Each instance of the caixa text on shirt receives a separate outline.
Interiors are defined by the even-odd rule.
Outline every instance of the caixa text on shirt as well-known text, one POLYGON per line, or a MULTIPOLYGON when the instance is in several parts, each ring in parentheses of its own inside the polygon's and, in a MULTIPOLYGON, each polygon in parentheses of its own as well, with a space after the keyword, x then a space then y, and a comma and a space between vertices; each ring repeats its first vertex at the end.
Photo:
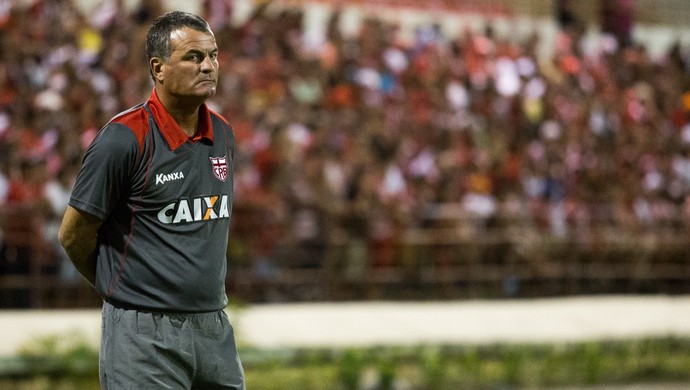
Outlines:
POLYGON ((212 220, 216 219, 229 218, 230 210, 229 198, 227 194, 218 195, 204 196, 192 198, 182 198, 170 203, 161 209, 157 215, 159 221, 165 224, 171 224, 186 223, 212 220))

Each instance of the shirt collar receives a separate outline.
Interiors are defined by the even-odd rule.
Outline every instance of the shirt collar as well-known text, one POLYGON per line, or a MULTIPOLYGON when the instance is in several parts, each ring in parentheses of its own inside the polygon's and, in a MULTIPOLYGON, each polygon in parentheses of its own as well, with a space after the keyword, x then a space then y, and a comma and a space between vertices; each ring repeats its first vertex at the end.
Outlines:
POLYGON ((211 123, 210 111, 205 103, 200 106, 199 111, 199 121, 197 133, 189 138, 168 112, 160 101, 154 88, 147 103, 151 111, 155 121, 158 126, 159 130, 167 142, 171 150, 175 150, 183 144, 189 141, 195 142, 204 139, 213 142, 213 133, 211 123))

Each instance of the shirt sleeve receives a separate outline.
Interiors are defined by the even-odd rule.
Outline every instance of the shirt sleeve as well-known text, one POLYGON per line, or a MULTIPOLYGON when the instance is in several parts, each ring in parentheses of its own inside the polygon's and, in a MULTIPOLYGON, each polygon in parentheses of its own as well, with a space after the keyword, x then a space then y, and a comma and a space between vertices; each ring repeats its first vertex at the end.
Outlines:
POLYGON ((111 212, 119 200, 128 195, 132 175, 139 151, 139 144, 133 132, 127 127, 121 124, 111 123, 103 128, 87 150, 70 198, 70 206, 105 220, 111 212))

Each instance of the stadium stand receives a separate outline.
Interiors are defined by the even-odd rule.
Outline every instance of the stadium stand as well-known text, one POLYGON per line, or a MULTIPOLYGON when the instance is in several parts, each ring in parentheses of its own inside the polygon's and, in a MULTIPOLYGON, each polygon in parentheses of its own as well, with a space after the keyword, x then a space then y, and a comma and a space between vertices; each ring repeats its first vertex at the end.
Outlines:
MULTIPOLYGON (((660 49, 638 43, 631 24, 638 15, 653 21, 658 15, 638 6, 635 14, 616 15, 628 19, 592 34, 587 12, 563 2, 549 36, 537 29, 512 36, 491 24, 524 17, 507 8, 491 8, 491 17, 473 14, 480 23, 457 25, 450 35, 446 24, 424 23, 410 27, 387 17, 363 17, 352 34, 343 32, 351 9, 332 7, 321 36, 304 34, 305 11, 287 1, 263 2, 239 23, 233 23, 231 2, 210 0, 203 3, 221 46, 222 73, 218 96, 209 103, 231 121, 237 138, 235 206, 229 258, 228 291, 238 299, 259 302, 325 300, 551 296, 593 293, 688 293, 690 276, 687 238, 690 213, 690 101, 687 52, 680 40, 660 49), (221 4, 224 18, 208 12, 221 4)), ((143 35, 150 20, 165 8, 162 1, 147 1, 128 8, 106 1, 86 14, 71 1, 37 1, 0 7, 0 194, 5 267, 13 245, 28 245, 32 253, 20 256, 24 274, 38 267, 47 279, 31 284, 28 279, 11 279, 4 269, 0 281, 3 304, 18 306, 90 305, 97 301, 55 246, 54 232, 82 154, 100 126, 120 110, 140 102, 152 88, 143 60, 143 35), (63 286, 64 299, 42 300, 45 286, 63 286), (31 207, 30 218, 11 218, 6 214, 17 207, 31 207), (18 285, 32 292, 15 299, 5 291, 18 285), (42 219, 29 233, 11 224, 42 219)))

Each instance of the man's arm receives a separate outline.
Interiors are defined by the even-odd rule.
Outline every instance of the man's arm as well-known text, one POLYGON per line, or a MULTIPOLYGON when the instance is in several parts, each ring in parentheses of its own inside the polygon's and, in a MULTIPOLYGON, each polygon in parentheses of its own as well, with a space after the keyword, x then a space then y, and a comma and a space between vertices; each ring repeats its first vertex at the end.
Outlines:
POLYGON ((68 206, 62 221, 58 235, 58 239, 76 268, 82 276, 86 278, 88 282, 95 286, 96 268, 97 232, 103 221, 92 215, 68 206))

